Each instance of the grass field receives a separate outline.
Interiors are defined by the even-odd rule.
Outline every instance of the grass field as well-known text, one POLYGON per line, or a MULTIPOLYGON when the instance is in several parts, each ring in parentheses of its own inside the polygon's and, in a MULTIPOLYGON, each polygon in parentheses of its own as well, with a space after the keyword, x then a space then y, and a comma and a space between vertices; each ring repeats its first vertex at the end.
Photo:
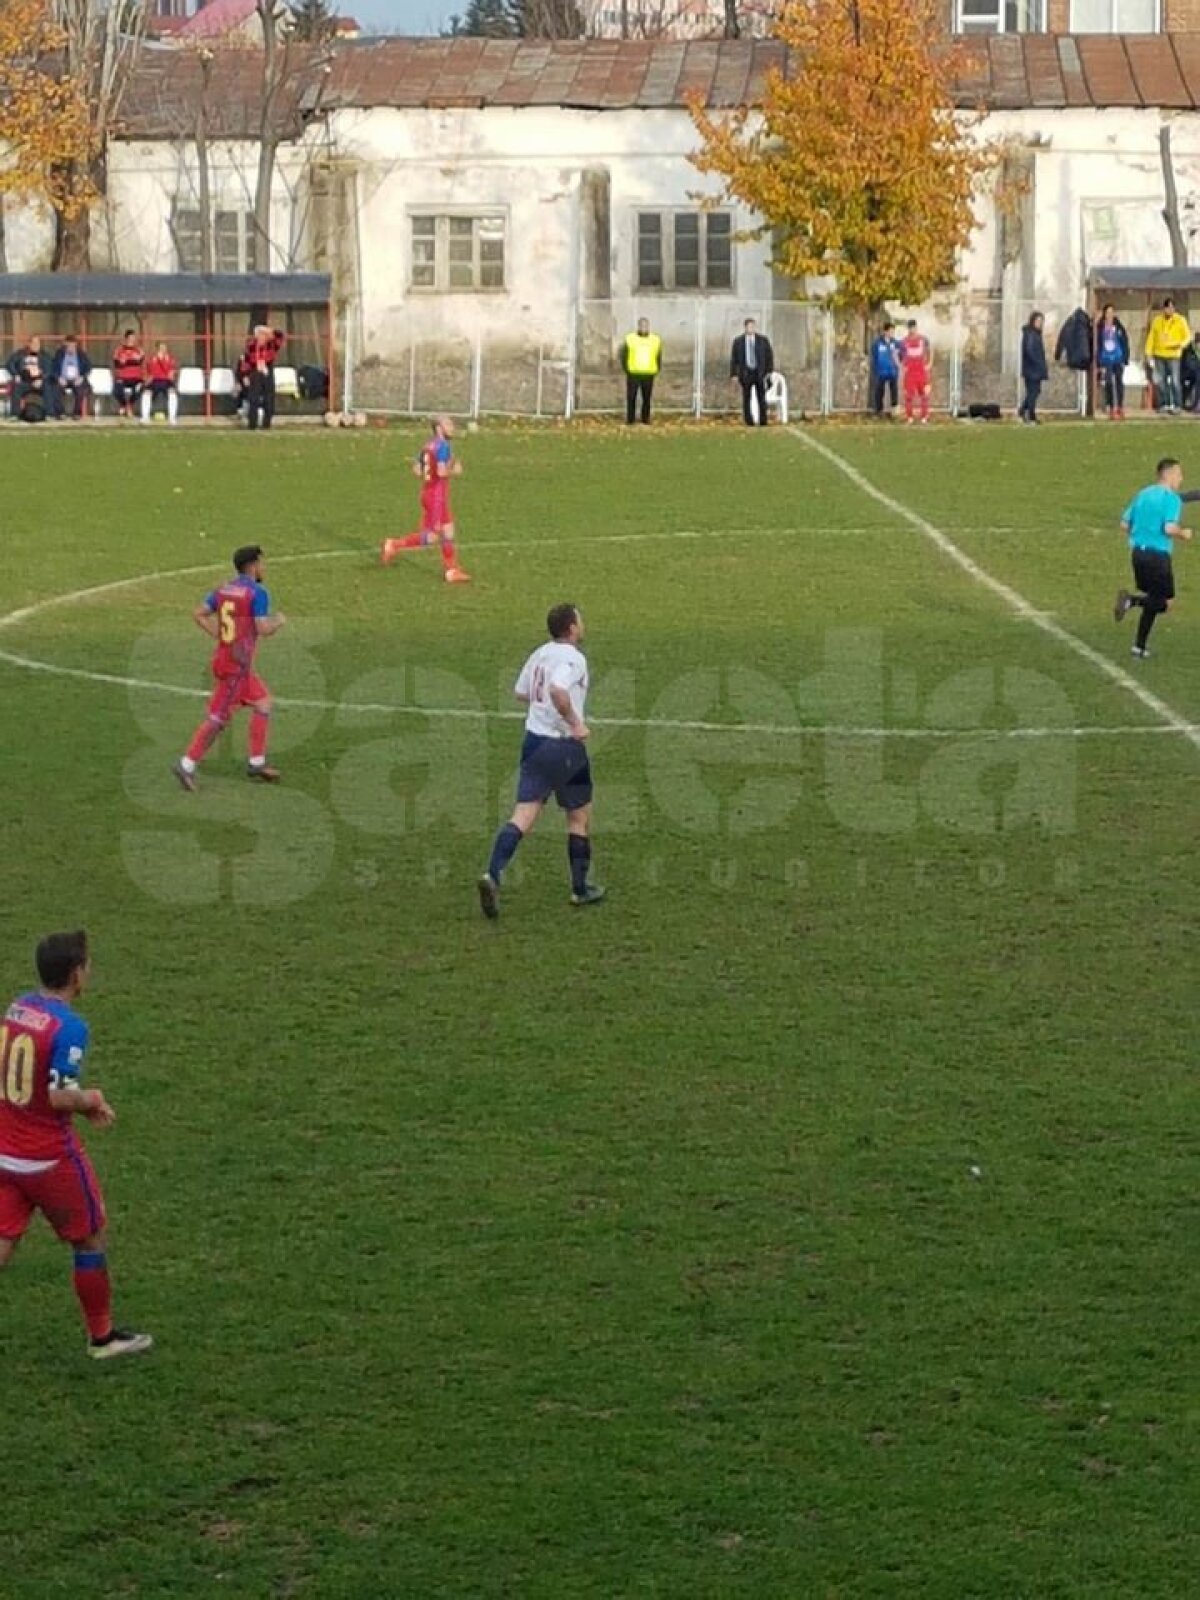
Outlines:
POLYGON ((1200 556, 1179 556, 1180 606, 1141 665, 1108 611, 1127 564, 1114 519, 1164 449, 1189 457, 1189 427, 822 431, 817 437, 1030 603, 1026 616, 787 431, 490 431, 465 439, 457 503, 471 587, 444 589, 431 552, 380 571, 377 540, 412 520, 411 433, 271 437, 77 433, 0 438, 6 485, 0 611, 35 608, 0 628, 4 867, 0 967, 8 992, 24 987, 36 934, 83 921, 95 946, 92 1075, 117 1105, 119 1126, 88 1141, 108 1191, 119 1315, 157 1335, 153 1356, 110 1371, 85 1362, 64 1251, 39 1224, 3 1282, 3 1600, 304 1596, 332 1600, 627 1600, 1186 1596, 1197 1589, 1195 912, 1200 556), (472 888, 509 799, 519 731, 506 691, 553 600, 582 605, 592 666, 599 909, 571 910, 557 818, 526 844, 496 927, 480 919, 472 888), (271 590, 293 623, 261 656, 277 696, 278 791, 245 784, 240 727, 186 798, 168 773, 201 710, 207 650, 188 613, 246 537, 267 545, 271 590), (1147 703, 1054 628, 1136 676, 1168 709, 1147 703))

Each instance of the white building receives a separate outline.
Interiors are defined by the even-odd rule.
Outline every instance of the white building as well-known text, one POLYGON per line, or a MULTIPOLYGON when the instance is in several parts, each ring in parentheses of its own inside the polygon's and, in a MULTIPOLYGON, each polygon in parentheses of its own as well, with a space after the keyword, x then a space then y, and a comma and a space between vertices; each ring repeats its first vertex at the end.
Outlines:
MULTIPOLYGON (((615 345, 642 312, 667 340, 666 396, 685 406, 725 401, 727 344, 748 312, 766 322, 806 404, 857 397, 815 392, 829 331, 819 310, 793 304, 797 287, 771 274, 768 243, 741 238, 757 219, 722 201, 718 185, 689 163, 697 141, 684 97, 694 90, 713 108, 753 101, 783 51, 773 42, 523 44, 448 40, 365 43, 338 50, 331 73, 298 76, 281 111, 283 138, 273 196, 271 269, 330 270, 359 404, 562 412, 566 405, 612 403, 615 345)), ((1188 205, 1200 186, 1200 85, 1187 76, 1191 54, 1160 38, 1002 38, 978 41, 963 104, 990 104, 978 134, 1010 142, 1009 176, 1023 192, 1003 216, 981 196, 979 228, 961 264, 962 288, 925 312, 935 343, 958 350, 976 385, 1004 370, 1020 323, 1037 302, 1053 328, 1082 299, 1089 269, 1106 264, 1169 265, 1157 136, 1170 106, 1180 191, 1188 205)), ((126 105, 127 136, 111 149, 109 200, 97 222, 97 266, 144 272, 198 267, 198 174, 193 132, 194 61, 166 51, 148 59, 126 105)), ((211 112, 210 179, 218 270, 264 268, 253 232, 258 58, 243 50, 228 64, 211 112)), ((9 215, 7 237, 10 270, 45 267, 50 237, 43 218, 9 215)))

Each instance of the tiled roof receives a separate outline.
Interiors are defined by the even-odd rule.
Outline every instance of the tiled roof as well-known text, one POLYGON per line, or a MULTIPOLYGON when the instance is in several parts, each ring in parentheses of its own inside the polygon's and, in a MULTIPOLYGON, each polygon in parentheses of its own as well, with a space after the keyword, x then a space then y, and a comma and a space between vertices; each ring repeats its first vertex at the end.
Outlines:
POLYGON ((179 37, 190 40, 218 38, 247 25, 256 13, 256 0, 209 0, 207 4, 195 13, 178 32, 179 37))
MULTIPOLYGON (((594 110, 682 108, 694 94, 711 110, 756 102, 771 70, 789 66, 785 46, 769 40, 526 42, 458 38, 349 40, 297 56, 280 116, 287 132, 303 114, 335 108, 558 107, 594 110)), ((1138 107, 1200 109, 1200 35, 1082 36, 1032 34, 982 37, 966 43, 956 99, 960 105, 992 109, 1138 107)), ((194 52, 164 49, 145 52, 125 100, 126 137, 174 136, 199 92, 200 78, 194 52)), ((213 68, 214 135, 252 137, 259 118, 261 71, 257 52, 249 48, 222 52, 213 68)), ((200 16, 245 6, 245 0, 215 0, 200 16)))

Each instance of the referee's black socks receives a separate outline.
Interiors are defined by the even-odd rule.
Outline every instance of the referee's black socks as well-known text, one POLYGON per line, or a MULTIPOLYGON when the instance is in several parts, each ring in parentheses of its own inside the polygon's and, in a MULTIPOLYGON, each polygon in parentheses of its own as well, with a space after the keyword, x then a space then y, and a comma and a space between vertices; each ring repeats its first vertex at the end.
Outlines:
POLYGON ((568 834, 567 841, 572 890, 577 895, 582 894, 587 888, 592 851, 590 838, 574 834, 568 834))

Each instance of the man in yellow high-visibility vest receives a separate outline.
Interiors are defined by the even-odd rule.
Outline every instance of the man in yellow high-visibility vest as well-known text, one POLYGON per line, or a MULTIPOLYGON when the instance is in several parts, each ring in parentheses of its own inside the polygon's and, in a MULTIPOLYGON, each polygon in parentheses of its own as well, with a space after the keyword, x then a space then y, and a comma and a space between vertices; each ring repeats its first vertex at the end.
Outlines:
POLYGON ((638 320, 636 332, 628 335, 621 345, 621 363, 626 376, 626 419, 628 426, 636 422, 639 400, 641 422, 648 425, 650 418, 651 399, 655 380, 661 365, 662 342, 660 336, 651 333, 648 319, 643 317, 638 320))

